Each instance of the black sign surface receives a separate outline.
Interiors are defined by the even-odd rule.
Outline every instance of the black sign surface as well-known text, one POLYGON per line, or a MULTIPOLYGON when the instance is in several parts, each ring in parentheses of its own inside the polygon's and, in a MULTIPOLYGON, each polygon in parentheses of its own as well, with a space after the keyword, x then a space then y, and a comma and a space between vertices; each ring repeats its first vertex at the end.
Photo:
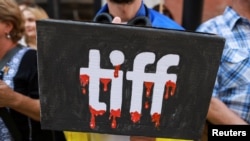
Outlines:
POLYGON ((181 31, 107 24, 102 24, 87 22, 68 21, 58 20, 45 20, 37 22, 38 38, 38 59, 41 106, 41 120, 43 129, 91 132, 124 135, 133 135, 157 137, 164 137, 190 139, 196 139, 200 137, 207 112, 224 44, 224 38, 209 34, 196 33, 181 31))

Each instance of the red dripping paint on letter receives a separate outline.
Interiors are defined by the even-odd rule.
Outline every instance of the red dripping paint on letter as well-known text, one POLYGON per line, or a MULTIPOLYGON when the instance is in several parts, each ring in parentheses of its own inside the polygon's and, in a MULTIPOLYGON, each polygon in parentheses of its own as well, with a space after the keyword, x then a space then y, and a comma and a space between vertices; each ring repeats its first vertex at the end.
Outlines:
POLYGON ((80 82, 83 88, 82 89, 82 93, 85 94, 86 94, 86 86, 89 82, 89 76, 87 75, 80 75, 80 82))
POLYGON ((140 115, 137 111, 135 112, 131 112, 131 119, 133 122, 134 123, 138 122, 140 120, 141 114, 140 115))
POLYGON ((112 122, 111 126, 112 128, 116 128, 117 124, 116 118, 119 117, 120 117, 121 113, 121 110, 119 109, 115 110, 111 109, 110 116, 109 118, 111 119, 112 117, 112 122))
POLYGON ((120 65, 116 65, 115 67, 114 76, 116 79, 118 76, 118 74, 120 69, 120 65))
POLYGON ((144 108, 147 109, 149 108, 149 102, 147 100, 144 105, 144 108))
POLYGON ((150 97, 150 95, 151 89, 154 83, 152 82, 144 82, 144 84, 146 88, 146 97, 150 97))
POLYGON ((111 80, 112 79, 105 78, 101 78, 100 80, 103 85, 104 85, 103 90, 105 93, 108 89, 108 84, 111 80))
POLYGON ((169 95, 169 91, 170 93, 170 95, 173 96, 175 92, 176 88, 176 84, 173 82, 169 80, 169 81, 166 82, 166 88, 165 99, 168 99, 169 95))
POLYGON ((154 113, 152 116, 152 122, 155 122, 155 127, 158 127, 160 124, 160 117, 161 115, 157 113, 154 113))
POLYGON ((89 105, 89 109, 91 114, 90 127, 92 129, 94 129, 96 125, 95 121, 95 117, 101 115, 103 115, 105 112, 105 110, 100 110, 98 111, 93 108, 90 106, 89 105))

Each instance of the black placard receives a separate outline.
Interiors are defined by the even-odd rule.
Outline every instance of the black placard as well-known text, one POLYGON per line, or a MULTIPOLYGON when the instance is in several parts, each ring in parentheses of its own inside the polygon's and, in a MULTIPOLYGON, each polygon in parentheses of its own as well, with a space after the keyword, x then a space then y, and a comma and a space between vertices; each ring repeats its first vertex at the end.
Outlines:
POLYGON ((41 121, 43 129, 91 132, 124 135, 132 135, 158 137, 164 137, 188 139, 198 139, 201 134, 217 72, 225 40, 215 35, 172 30, 139 27, 135 27, 124 25, 102 24, 97 23, 57 20, 49 20, 37 21, 38 39, 38 55, 39 85, 41 101, 41 121))

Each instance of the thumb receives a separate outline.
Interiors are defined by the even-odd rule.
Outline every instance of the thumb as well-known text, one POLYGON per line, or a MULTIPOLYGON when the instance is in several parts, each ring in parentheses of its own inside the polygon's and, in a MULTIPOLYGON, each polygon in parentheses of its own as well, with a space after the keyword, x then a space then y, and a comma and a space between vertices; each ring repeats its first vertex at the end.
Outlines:
POLYGON ((119 17, 115 17, 112 21, 112 23, 119 24, 121 23, 121 18, 119 17))

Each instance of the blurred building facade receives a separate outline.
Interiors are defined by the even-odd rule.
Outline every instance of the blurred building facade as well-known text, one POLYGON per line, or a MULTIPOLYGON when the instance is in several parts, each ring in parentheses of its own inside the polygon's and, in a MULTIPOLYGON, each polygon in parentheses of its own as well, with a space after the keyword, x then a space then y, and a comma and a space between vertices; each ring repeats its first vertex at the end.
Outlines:
MULTIPOLYGON (((203 0, 203 9, 202 13, 201 22, 203 22, 217 15, 221 14, 226 6, 231 4, 231 0, 203 0)), ((183 1, 185 0, 165 0, 165 4, 170 10, 174 16, 176 21, 181 24, 182 24, 183 6, 183 1)))

